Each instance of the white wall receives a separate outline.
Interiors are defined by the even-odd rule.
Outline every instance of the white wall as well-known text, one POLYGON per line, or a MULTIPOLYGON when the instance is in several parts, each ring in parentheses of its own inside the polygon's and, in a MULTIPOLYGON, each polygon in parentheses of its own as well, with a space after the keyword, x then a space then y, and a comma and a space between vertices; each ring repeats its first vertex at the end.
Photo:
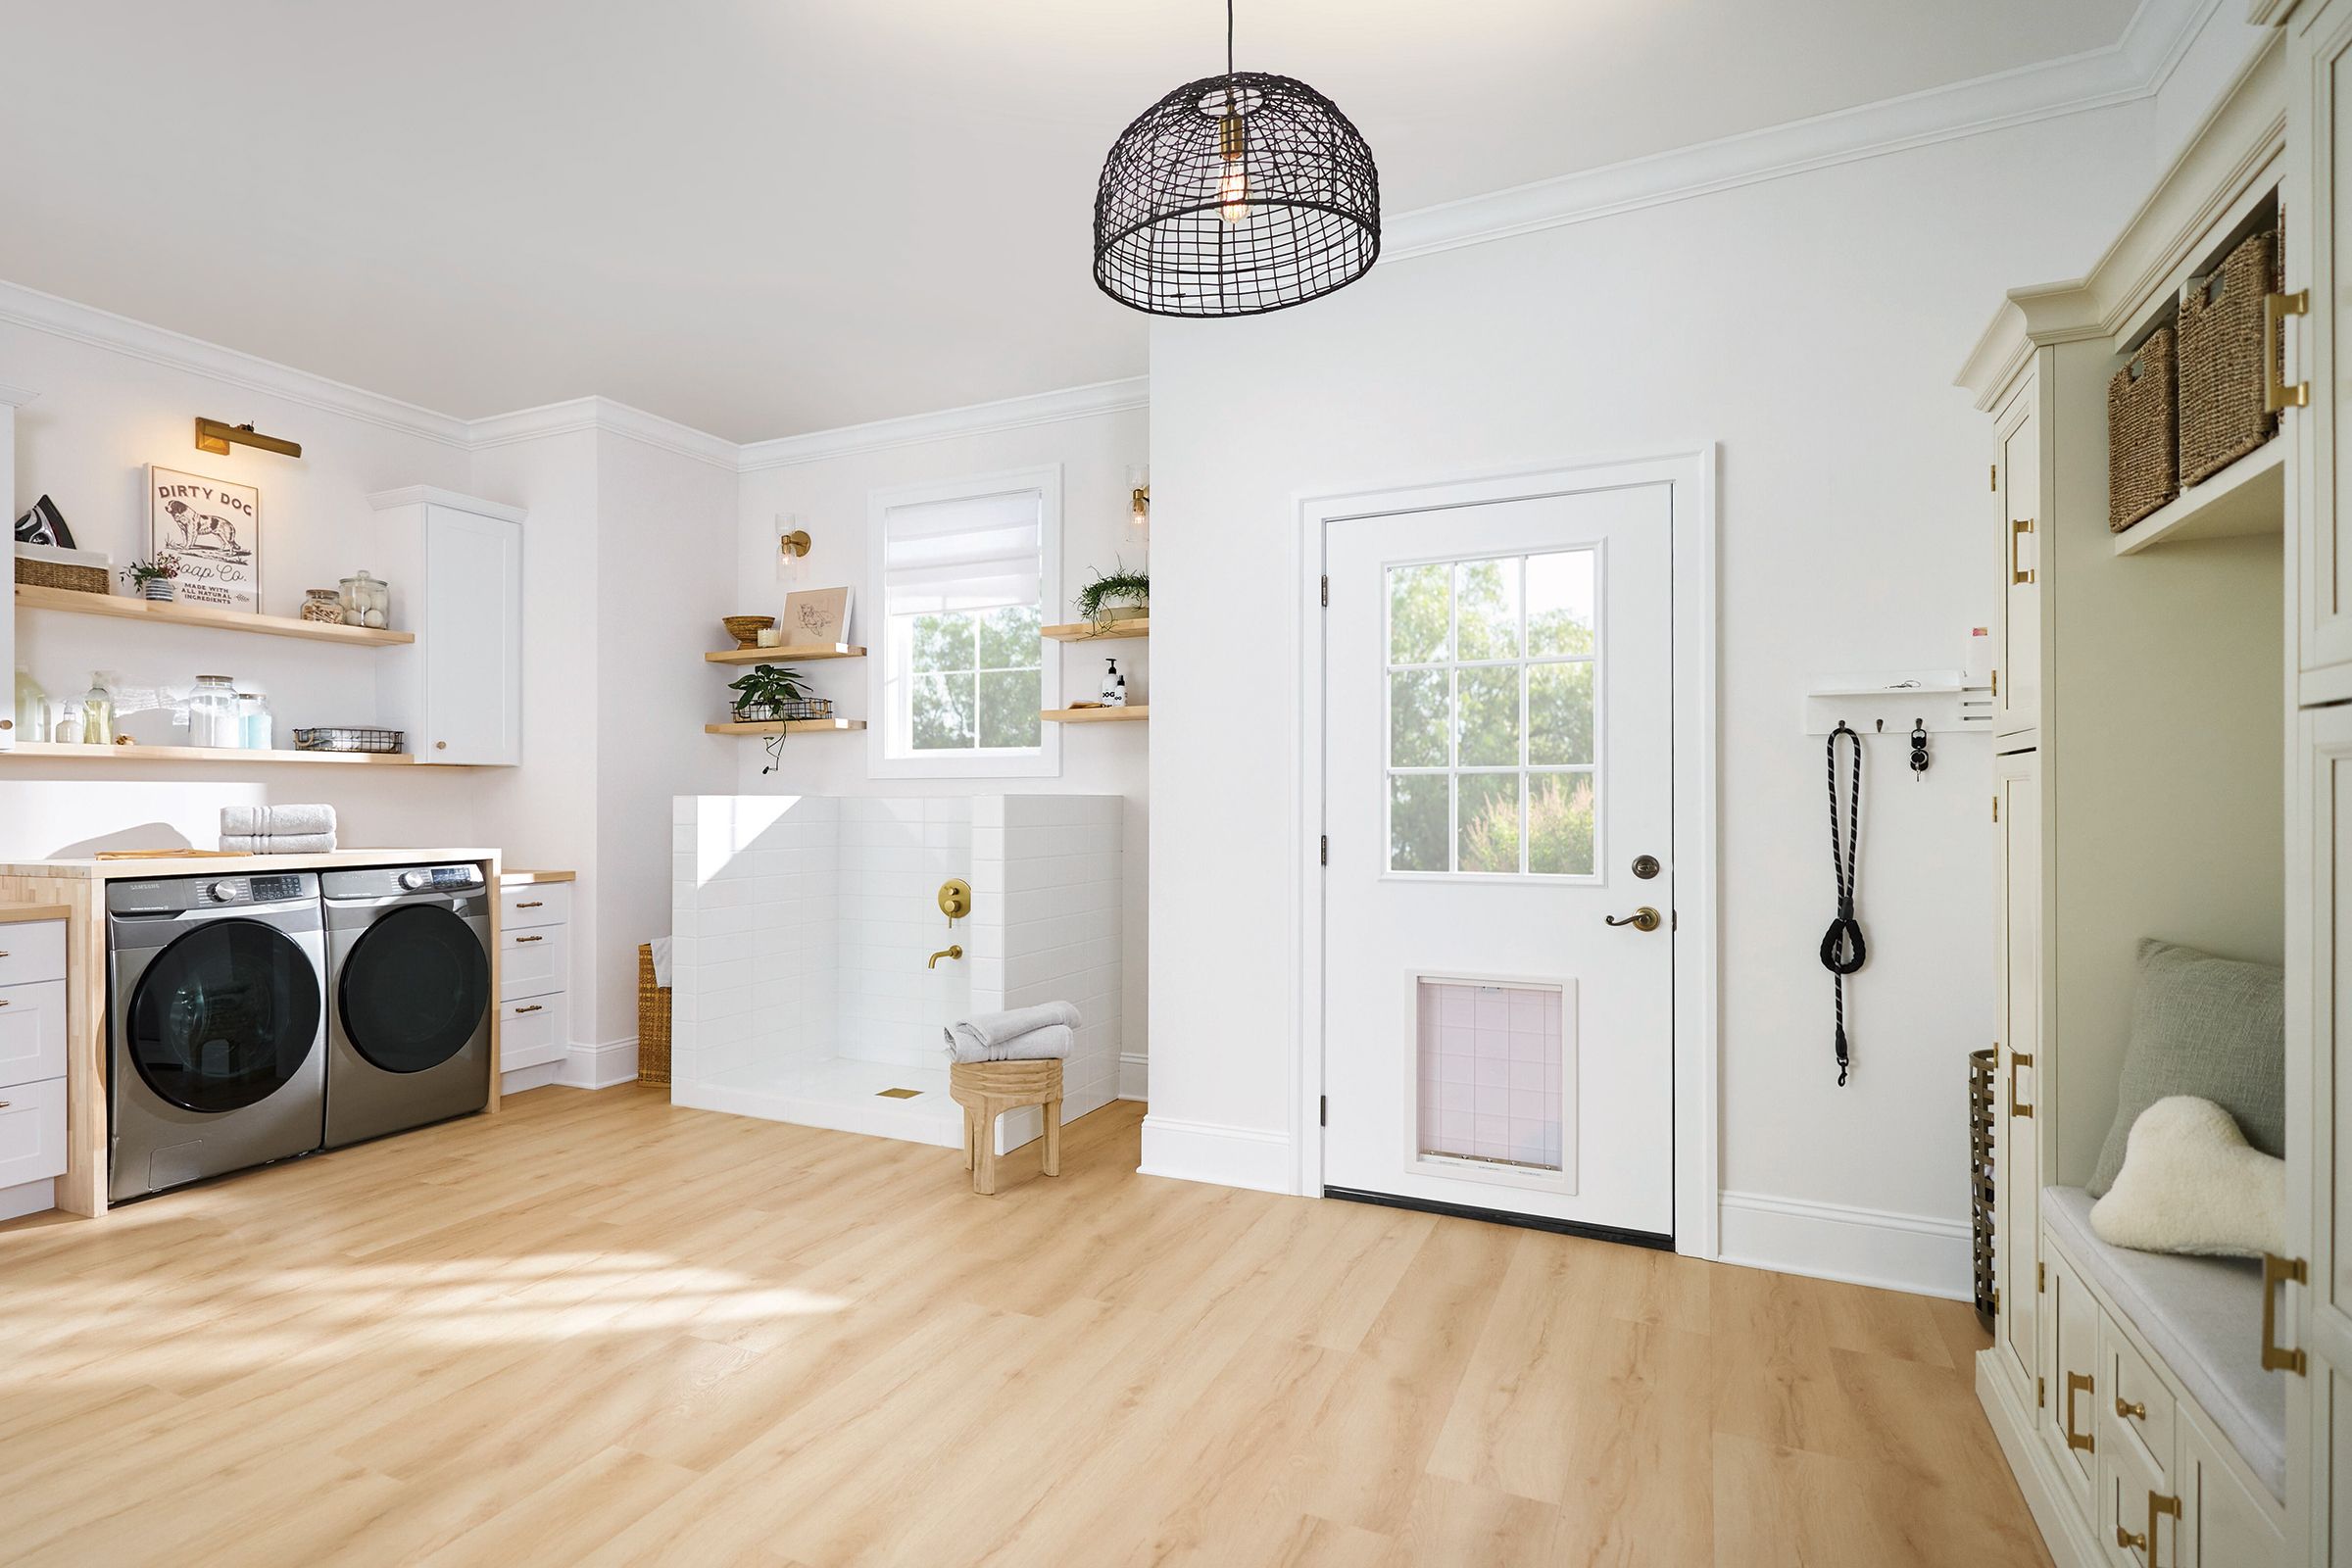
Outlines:
POLYGON ((1837 1212, 1775 1205, 1848 1205, 1935 1222, 1926 1287, 1965 1291, 1964 1054, 1991 1040, 1989 759, 1983 737, 1940 738, 1928 779, 1913 783, 1896 741, 1873 742, 1860 876, 1873 960, 1847 993, 1857 1070, 1850 1088, 1835 1087, 1830 984, 1815 950, 1832 910, 1822 740, 1799 732, 1800 691, 1816 671, 1958 665, 1966 628, 1990 619, 1992 584, 1984 483, 1990 432, 1950 378, 2006 287, 2082 271, 2145 193, 2159 169, 2147 102, 1851 163, 1566 227, 1397 262, 1311 308, 1242 322, 1158 324, 1152 343, 1152 443, 1157 519, 1152 855, 1152 1117, 1185 1125, 1184 1167, 1215 1175, 1215 1129, 1229 1129, 1234 1180, 1263 1166, 1268 1138, 1286 1142, 1296 947, 1298 700, 1283 662, 1298 632, 1301 572, 1294 546, 1299 496, 1525 468, 1585 457, 1720 444, 1722 1187, 1765 1201, 1726 1205, 1724 1249, 1817 1267, 1846 1235, 1837 1212))
MULTIPOLYGON (((1097 569, 1146 564, 1150 552, 1129 520, 1129 468, 1149 465, 1150 418, 1145 410, 1129 409, 973 434, 928 439, 752 470, 742 478, 737 595, 729 612, 776 613, 791 588, 854 585, 853 640, 879 647, 867 560, 868 497, 877 489, 1056 464, 1063 474, 1062 619, 1077 618, 1070 600, 1097 569), (774 541, 779 514, 793 514, 813 542, 797 583, 776 578, 774 541)), ((992 795, 1012 792, 1106 794, 1124 797, 1123 993, 1121 1037, 1129 1058, 1125 1092, 1140 1096, 1146 1041, 1147 865, 1149 724, 1074 726, 1063 736, 1061 777, 1031 780, 871 780, 863 735, 796 735, 785 745, 781 772, 761 777, 767 759, 757 740, 736 740, 736 791, 856 795, 992 795)), ((1054 645, 1063 660, 1065 699, 1089 695, 1099 683, 1103 652, 1117 655, 1134 702, 1148 702, 1152 675, 1150 638, 1102 645, 1054 645)), ((869 717, 865 661, 805 664, 816 694, 834 698, 843 716, 869 717)), ((709 719, 724 718, 725 682, 714 675, 699 696, 709 719)), ((723 646, 723 636, 710 624, 703 647, 723 646)))

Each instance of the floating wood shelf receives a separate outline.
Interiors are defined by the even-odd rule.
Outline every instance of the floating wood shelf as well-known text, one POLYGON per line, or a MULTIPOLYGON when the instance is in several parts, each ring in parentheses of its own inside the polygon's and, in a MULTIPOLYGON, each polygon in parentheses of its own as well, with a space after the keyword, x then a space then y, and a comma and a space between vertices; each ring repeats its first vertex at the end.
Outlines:
POLYGON ((1149 636, 1149 617, 1110 622, 1106 629, 1099 629, 1093 620, 1041 627, 1041 635, 1046 638, 1065 642, 1135 639, 1149 636))
POLYGON ((2185 491, 2173 501, 2113 538, 2113 549, 2118 556, 2132 555, 2155 545, 2204 539, 2280 533, 2284 522, 2284 442, 2276 438, 2185 491))
POLYGON ((705 653, 706 662, 717 664, 752 664, 789 661, 808 662, 821 660, 863 658, 867 653, 866 647, 847 644, 794 645, 761 648, 737 649, 705 653))
POLYGON ((704 726, 704 733, 718 735, 770 735, 817 732, 861 731, 867 728, 866 720, 836 718, 834 719, 716 723, 704 726))
POLYGON ((14 591, 19 610, 39 610, 175 625, 184 625, 357 646, 377 647, 408 645, 417 640, 412 632, 331 624, 293 617, 248 613, 178 603, 160 603, 137 598, 81 592, 18 584, 14 591))
POLYGON ((1149 715, 1149 705, 1136 705, 1123 708, 1065 709, 1041 711, 1041 718, 1049 722, 1081 723, 1146 721, 1149 715))
POLYGON ((258 750, 136 744, 105 746, 41 742, 20 742, 10 751, 0 751, 0 762, 12 758, 109 763, 163 762, 195 762, 248 764, 303 763, 396 765, 415 764, 414 755, 285 750, 258 750))

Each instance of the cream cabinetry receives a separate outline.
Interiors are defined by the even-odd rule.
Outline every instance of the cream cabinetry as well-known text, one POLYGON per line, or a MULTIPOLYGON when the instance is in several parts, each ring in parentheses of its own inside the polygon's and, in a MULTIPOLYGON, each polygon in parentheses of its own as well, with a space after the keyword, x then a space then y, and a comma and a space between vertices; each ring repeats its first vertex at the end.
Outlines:
POLYGON ((2352 454, 2345 445, 2352 401, 2345 397, 2344 377, 2352 367, 2352 313, 2330 306, 2352 282, 2352 203, 2337 200, 2343 180, 2352 173, 2352 119, 2336 95, 2352 91, 2352 0, 2298 6, 2287 20, 2287 202, 2298 219, 2287 226, 2285 283, 2287 305, 2310 313, 2290 338, 2288 377, 2308 404, 2286 420, 2294 507, 2296 655, 2300 701, 2309 704, 2352 699, 2352 543, 2345 524, 2352 516, 2352 454), (2335 244, 2346 240, 2341 270, 2335 244))
POLYGON ((1996 757, 1996 790, 1993 808, 1998 844, 1999 928, 1997 944, 1998 1021, 1995 1152, 1997 1204, 1995 1357, 2015 1398, 2028 1409, 2047 1404, 2047 1389, 2041 1363, 2037 1204, 2041 1176, 2036 1119, 2041 886, 2039 760, 2034 751, 2021 751, 1996 757))
POLYGON ((1992 707, 1994 734, 2004 741, 2032 734, 2037 722, 2041 681, 2041 588, 2039 520, 2049 514, 2043 505, 2040 442, 2045 420, 2040 417, 2038 377, 2029 368, 2012 389, 1996 416, 1996 458, 1993 467, 1999 590, 1993 630, 1995 662, 1992 707))

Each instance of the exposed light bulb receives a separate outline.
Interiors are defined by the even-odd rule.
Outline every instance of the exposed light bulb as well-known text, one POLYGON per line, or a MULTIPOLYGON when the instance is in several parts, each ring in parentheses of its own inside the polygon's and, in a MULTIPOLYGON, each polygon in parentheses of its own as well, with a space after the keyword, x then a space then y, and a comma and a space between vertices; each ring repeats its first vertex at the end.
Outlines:
POLYGON ((1246 170, 1240 162, 1236 162, 1228 166, 1219 182, 1219 196, 1221 215, 1228 224, 1238 224, 1247 218, 1249 189, 1246 170))

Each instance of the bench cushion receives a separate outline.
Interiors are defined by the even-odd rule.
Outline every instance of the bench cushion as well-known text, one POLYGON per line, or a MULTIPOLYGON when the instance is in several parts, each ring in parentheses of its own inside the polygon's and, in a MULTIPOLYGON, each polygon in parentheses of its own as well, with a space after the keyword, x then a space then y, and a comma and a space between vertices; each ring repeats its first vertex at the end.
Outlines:
POLYGON ((2043 1190, 2040 1211, 2047 1228, 2073 1261, 2109 1298, 2275 1497, 2283 1499, 2285 1479, 2284 1377, 2260 1367, 2261 1269, 2258 1261, 2140 1252, 2108 1245, 2095 1235, 2088 1220, 2093 1199, 2083 1189, 2054 1187, 2043 1190))

